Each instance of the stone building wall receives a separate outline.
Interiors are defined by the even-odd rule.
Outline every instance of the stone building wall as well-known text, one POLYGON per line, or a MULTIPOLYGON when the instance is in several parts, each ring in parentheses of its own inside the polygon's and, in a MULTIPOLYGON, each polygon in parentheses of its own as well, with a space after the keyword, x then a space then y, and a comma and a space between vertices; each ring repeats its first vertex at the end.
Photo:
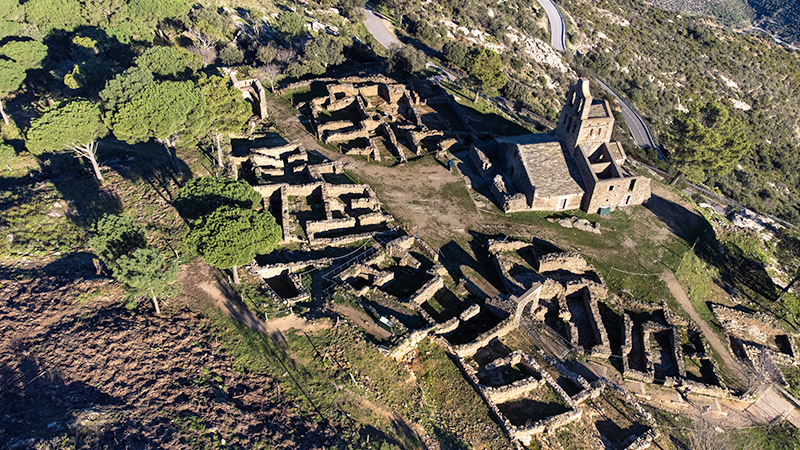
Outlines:
POLYGON ((587 192, 584 197, 581 208, 585 211, 591 213, 598 213, 600 208, 607 207, 614 210, 620 207, 644 204, 649 200, 651 195, 650 178, 643 176, 636 176, 632 177, 616 178, 605 180, 598 180, 593 189, 587 192))

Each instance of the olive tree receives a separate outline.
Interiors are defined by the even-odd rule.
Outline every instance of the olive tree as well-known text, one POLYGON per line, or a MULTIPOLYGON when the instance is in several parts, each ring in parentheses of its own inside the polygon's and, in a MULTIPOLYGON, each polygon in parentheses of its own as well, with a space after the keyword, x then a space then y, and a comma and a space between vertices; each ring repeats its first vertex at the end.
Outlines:
POLYGON ((85 100, 74 100, 48 108, 40 117, 33 119, 27 133, 27 149, 35 154, 64 151, 73 152, 78 158, 82 157, 89 161, 98 181, 104 182, 96 157, 98 145, 98 140, 107 134, 108 130, 102 120, 101 111, 98 105, 85 100))

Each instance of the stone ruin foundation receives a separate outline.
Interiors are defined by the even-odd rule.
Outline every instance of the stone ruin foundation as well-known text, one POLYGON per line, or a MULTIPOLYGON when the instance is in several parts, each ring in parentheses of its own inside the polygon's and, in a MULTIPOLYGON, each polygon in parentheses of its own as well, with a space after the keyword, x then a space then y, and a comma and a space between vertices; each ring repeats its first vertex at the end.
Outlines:
POLYGON ((738 308, 733 308, 718 304, 712 304, 711 309, 726 331, 732 348, 737 356, 746 362, 762 375, 785 386, 789 385, 778 366, 793 366, 798 363, 796 343, 797 335, 790 334, 778 326, 774 318, 762 313, 751 312, 738 308))
MULTIPOLYGON (((463 132, 458 132, 437 110, 450 107, 450 101, 446 93, 438 87, 420 86, 425 92, 424 98, 413 85, 405 85, 385 77, 351 77, 340 81, 316 81, 325 83, 323 95, 296 105, 309 118, 310 126, 318 139, 328 144, 337 145, 344 154, 362 156, 379 161, 389 158, 404 162, 413 157, 429 154, 441 155, 451 148, 461 145, 463 132)), ((459 114, 450 114, 455 118, 459 114)))

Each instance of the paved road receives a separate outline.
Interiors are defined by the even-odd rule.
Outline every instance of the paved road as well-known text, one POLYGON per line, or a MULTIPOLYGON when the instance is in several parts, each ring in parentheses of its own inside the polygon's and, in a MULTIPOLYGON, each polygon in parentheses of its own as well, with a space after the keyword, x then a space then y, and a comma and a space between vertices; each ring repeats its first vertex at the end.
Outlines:
POLYGON ((649 148, 654 149, 657 153, 658 159, 663 160, 667 160, 655 142, 644 119, 623 99, 611 88, 598 78, 594 79, 603 89, 617 100, 621 107, 624 119, 630 130, 634 140, 637 145, 642 148, 649 148))
POLYGON ((544 8, 547 15, 550 26, 551 46, 555 49, 562 52, 566 51, 565 34, 565 23, 560 11, 552 1, 553 0, 538 0, 539 4, 544 8))
POLYGON ((379 18, 370 8, 364 8, 365 21, 365 25, 370 34, 384 47, 388 49, 394 45, 400 45, 401 43, 385 25, 381 18, 379 18))

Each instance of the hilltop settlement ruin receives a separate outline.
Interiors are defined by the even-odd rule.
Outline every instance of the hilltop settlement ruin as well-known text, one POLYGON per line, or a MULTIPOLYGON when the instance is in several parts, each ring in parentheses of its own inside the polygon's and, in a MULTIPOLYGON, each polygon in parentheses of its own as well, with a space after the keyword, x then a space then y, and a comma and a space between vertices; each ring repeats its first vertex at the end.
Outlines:
MULTIPOLYGON (((704 336, 690 322, 671 313, 669 307, 629 301, 623 306, 609 302, 609 289, 600 273, 579 254, 560 250, 540 239, 492 238, 479 250, 492 264, 503 289, 499 294, 488 294, 468 278, 446 271, 439 251, 396 224, 368 184, 354 184, 347 175, 347 162, 333 161, 271 132, 234 144, 233 173, 253 184, 283 229, 282 249, 256 259, 248 268, 274 300, 290 307, 303 302, 320 301, 357 323, 386 356, 407 363, 422 340, 431 339, 445 349, 511 441, 520 448, 538 439, 543 444, 561 427, 576 423, 588 430, 582 442, 597 448, 647 449, 659 435, 652 415, 642 405, 642 401, 675 410, 687 409, 687 396, 712 406, 709 414, 724 414, 720 402, 748 402, 753 398, 737 397, 725 386, 704 336), (530 346, 512 349, 506 338, 520 335, 530 346), (620 373, 616 383, 604 375, 611 366, 620 373), (603 371, 587 369, 592 361, 602 361, 603 371), (365 313, 356 318, 347 314, 354 308, 365 313)), ((467 153, 473 175, 478 174, 504 212, 577 210, 604 215, 618 208, 644 204, 650 197, 650 179, 627 170, 622 145, 611 140, 614 118, 608 101, 592 97, 586 78, 570 87, 557 128, 552 132, 508 137, 478 131, 460 113, 451 95, 433 85, 403 85, 385 77, 351 78, 340 80, 312 80, 285 89, 312 89, 296 106, 309 120, 309 127, 319 141, 338 146, 340 152, 378 163, 394 157, 398 170, 411 158, 457 150, 467 153)), ((721 306, 712 308, 741 355, 754 361, 760 372, 785 383, 772 361, 796 362, 793 337, 748 315, 721 306)), ((247 96, 258 92, 244 84, 247 96)))

